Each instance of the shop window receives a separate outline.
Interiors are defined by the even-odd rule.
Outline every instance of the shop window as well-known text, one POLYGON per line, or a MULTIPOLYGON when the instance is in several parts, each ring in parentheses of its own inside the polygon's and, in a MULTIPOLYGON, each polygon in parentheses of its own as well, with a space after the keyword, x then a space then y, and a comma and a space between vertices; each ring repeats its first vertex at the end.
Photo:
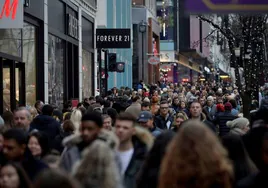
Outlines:
POLYGON ((64 84, 63 78, 64 74, 64 68, 63 70, 64 60, 64 50, 65 44, 63 40, 54 36, 49 34, 48 48, 49 56, 48 61, 49 59, 48 70, 48 84, 49 98, 49 102, 50 104, 54 104, 58 106, 60 106, 63 104, 64 84))
POLYGON ((92 94, 92 81, 93 83, 92 76, 92 72, 93 74, 92 67, 92 54, 89 52, 85 50, 83 50, 82 58, 83 58, 82 70, 83 82, 83 97, 90 97, 92 94))
POLYGON ((25 64, 25 73, 26 101, 26 105, 33 106, 36 101, 36 43, 36 27, 28 23, 24 23, 23 34, 23 61, 25 64))
POLYGON ((11 55, 21 57, 21 53, 22 45, 21 46, 22 40, 21 41, 22 35, 22 30, 20 29, 0 29, 0 52, 2 52, 11 55))

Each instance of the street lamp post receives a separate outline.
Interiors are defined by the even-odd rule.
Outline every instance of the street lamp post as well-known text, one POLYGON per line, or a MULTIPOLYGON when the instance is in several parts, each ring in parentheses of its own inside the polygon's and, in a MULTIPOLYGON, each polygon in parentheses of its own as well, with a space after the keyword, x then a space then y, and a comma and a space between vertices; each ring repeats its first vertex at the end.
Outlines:
POLYGON ((145 22, 142 20, 139 25, 139 31, 142 35, 142 78, 144 81, 144 33, 145 33, 147 29, 147 25, 146 22, 145 22))

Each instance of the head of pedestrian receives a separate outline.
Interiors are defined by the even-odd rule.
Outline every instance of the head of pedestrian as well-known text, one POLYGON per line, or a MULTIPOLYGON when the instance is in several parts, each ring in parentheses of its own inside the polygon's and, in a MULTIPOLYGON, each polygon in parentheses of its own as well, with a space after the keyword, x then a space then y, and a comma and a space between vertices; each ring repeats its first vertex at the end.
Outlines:
POLYGON ((130 113, 125 112, 121 113, 117 116, 115 124, 115 132, 118 138, 119 138, 120 144, 128 143, 132 143, 132 138, 135 134, 136 133, 135 128, 136 118, 130 113))
POLYGON ((31 113, 24 107, 21 107, 17 108, 14 112, 14 122, 15 128, 23 129, 24 131, 28 131, 30 126, 31 120, 31 113))
POLYGON ((3 148, 3 153, 6 159, 10 161, 18 161, 22 160, 27 147, 27 137, 26 133, 23 130, 19 129, 15 129, 14 128, 7 130, 3 135, 4 139, 3 148))
POLYGON ((166 117, 168 115, 169 111, 169 105, 168 101, 164 100, 162 102, 161 100, 160 107, 160 115, 164 117, 166 117))
POLYGON ((42 111, 42 115, 52 116, 53 114, 54 109, 52 105, 47 104, 43 106, 42 111))
POLYGON ((141 110, 144 111, 150 111, 150 102, 144 101, 141 105, 141 110))
POLYGON ((152 119, 154 119, 152 113, 148 111, 144 111, 140 112, 138 119, 138 122, 142 127, 150 129, 151 128, 153 128, 153 124, 154 120, 152 119))
POLYGON ((191 118, 200 118, 202 112, 202 108, 200 103, 197 101, 195 101, 191 103, 190 108, 190 114, 191 118))
POLYGON ((103 119, 101 115, 102 114, 91 112, 93 113, 87 113, 84 115, 83 116, 81 120, 80 131, 82 139, 85 144, 89 144, 97 138, 103 126, 103 119))

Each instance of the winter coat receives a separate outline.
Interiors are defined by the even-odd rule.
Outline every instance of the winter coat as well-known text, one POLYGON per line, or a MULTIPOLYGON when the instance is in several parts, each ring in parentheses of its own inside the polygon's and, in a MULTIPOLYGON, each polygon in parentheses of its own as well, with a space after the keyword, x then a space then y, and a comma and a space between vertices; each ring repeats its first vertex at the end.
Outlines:
POLYGON ((238 188, 267 188, 268 186, 267 173, 260 173, 262 172, 258 173, 253 175, 251 175, 245 178, 238 182, 237 186, 235 187, 238 188))
POLYGON ((163 129, 171 129, 172 127, 173 122, 173 118, 171 114, 170 113, 167 119, 166 119, 160 115, 156 116, 154 119, 155 126, 159 128, 160 129, 165 130, 163 129), (169 124, 169 128, 168 128, 167 124, 169 124))
POLYGON ((230 111, 227 111, 219 113, 216 119, 215 120, 215 124, 219 125, 219 136, 222 136, 220 137, 227 135, 229 133, 230 129, 226 124, 228 121, 231 121, 237 118, 237 117, 232 115, 230 111))
POLYGON ((58 135, 56 137, 54 141, 54 142, 53 148, 55 149, 61 153, 63 152, 64 147, 62 143, 63 140, 73 134, 71 133, 67 133, 69 132, 60 131, 62 132, 58 135))
POLYGON ((136 136, 134 137, 133 138, 134 152, 129 164, 124 175, 123 180, 125 188, 136 188, 136 181, 137 175, 142 165, 147 153, 152 146, 154 141, 154 139, 148 130, 138 126, 135 127, 136 131, 136 136))
MULTIPOLYGON (((61 157, 60 166, 62 168, 68 172, 73 172, 78 165, 81 159, 82 153, 84 149, 82 151, 79 146, 79 145, 84 144, 80 135, 71 135, 63 140, 64 150, 61 157)), ((103 140, 113 147, 117 147, 115 146, 118 145, 115 140, 112 134, 108 133, 110 132, 103 129, 99 134, 97 138, 98 139, 103 140)))
POLYGON ((56 136, 60 134, 60 131, 61 127, 60 123, 56 121, 53 117, 46 115, 37 115, 39 116, 35 117, 30 125, 30 131, 35 130, 36 128, 36 130, 44 132, 50 139, 54 140, 56 136))

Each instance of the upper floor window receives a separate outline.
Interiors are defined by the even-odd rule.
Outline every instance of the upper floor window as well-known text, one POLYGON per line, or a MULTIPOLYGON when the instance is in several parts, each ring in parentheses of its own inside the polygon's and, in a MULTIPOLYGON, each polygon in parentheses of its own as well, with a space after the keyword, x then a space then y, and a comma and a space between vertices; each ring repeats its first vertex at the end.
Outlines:
POLYGON ((161 28, 160 36, 160 40, 174 40, 174 21, 175 23, 174 16, 174 7, 170 6, 161 6, 157 7, 157 18, 161 28))

